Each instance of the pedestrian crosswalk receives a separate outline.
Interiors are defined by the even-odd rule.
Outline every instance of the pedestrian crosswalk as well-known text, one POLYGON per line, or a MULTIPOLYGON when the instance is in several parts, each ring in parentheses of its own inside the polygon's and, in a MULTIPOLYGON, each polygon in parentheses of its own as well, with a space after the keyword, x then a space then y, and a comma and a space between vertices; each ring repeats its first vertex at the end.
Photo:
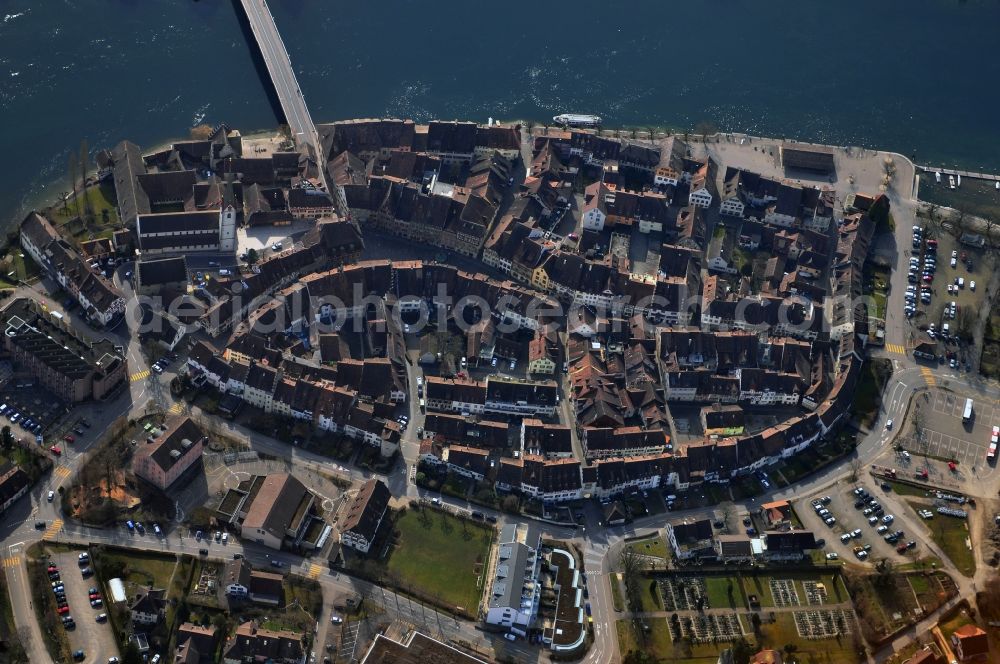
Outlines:
POLYGON ((936 384, 936 379, 932 372, 929 368, 925 367, 921 367, 920 371, 925 382, 929 387, 934 387, 936 384))
POLYGON ((311 563, 308 567, 307 577, 310 579, 317 579, 322 573, 322 568, 319 564, 311 563))
POLYGON ((180 414, 183 410, 183 404, 175 402, 169 407, 168 412, 171 414, 180 414))
POLYGON ((3 565, 4 569, 9 569, 14 568, 20 565, 21 559, 19 555, 4 557, 3 561, 3 565))
POLYGON ((71 474, 71 470, 66 466, 59 465, 55 467, 53 471, 56 476, 60 478, 64 478, 69 476, 71 474))
POLYGON ((884 346, 888 352, 899 355, 904 355, 905 357, 906 352, 904 346, 897 344, 888 343, 884 346))
POLYGON ((50 524, 43 535, 42 540, 52 540, 56 535, 62 528, 64 521, 57 518, 50 524))
POLYGON ((130 374, 130 382, 137 382, 147 378, 150 374, 149 370, 145 370, 137 372, 130 374))

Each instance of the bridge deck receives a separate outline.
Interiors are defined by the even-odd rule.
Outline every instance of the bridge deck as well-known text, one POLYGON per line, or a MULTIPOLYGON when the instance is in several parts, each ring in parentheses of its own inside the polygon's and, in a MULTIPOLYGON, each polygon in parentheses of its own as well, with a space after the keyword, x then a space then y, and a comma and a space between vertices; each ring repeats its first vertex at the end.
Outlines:
POLYGON ((300 147, 308 146, 315 156, 319 157, 318 149, 319 145, 318 135, 297 82, 287 51, 283 43, 272 15, 264 0, 241 0, 245 12, 265 63, 273 85, 296 143, 300 147))

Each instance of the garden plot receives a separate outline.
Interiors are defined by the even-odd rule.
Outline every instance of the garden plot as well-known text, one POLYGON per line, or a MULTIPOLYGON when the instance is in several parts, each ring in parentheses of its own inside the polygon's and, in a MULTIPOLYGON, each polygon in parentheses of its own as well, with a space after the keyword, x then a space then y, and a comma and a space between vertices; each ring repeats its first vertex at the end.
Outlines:
POLYGON ((806 601, 808 605, 821 605, 828 602, 827 590, 825 584, 814 581, 804 581, 803 584, 806 597, 806 601))
POLYGON ((774 601, 775 607, 784 607, 799 606, 801 603, 793 580, 783 579, 770 579, 769 585, 774 601))
POLYGON ((733 641, 745 636, 738 616, 733 612, 732 614, 701 614, 680 619, 680 626, 681 638, 687 638, 696 643, 714 643, 720 641, 733 641))
POLYGON ((659 584, 661 596, 663 600, 664 610, 669 611, 679 611, 696 610, 708 608, 707 590, 703 580, 696 578, 673 578, 662 579, 659 584))
POLYGON ((852 614, 845 610, 812 610, 810 611, 797 611, 793 614, 798 635, 803 638, 812 639, 820 639, 833 638, 851 633, 852 614))

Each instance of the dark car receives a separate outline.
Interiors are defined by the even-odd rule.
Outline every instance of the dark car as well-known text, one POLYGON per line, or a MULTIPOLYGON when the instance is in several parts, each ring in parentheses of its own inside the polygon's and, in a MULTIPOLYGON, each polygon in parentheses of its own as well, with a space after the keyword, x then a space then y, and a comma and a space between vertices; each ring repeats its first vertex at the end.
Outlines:
POLYGON ((205 556, 207 556, 209 552, 207 551, 209 550, 202 548, 204 549, 199 549, 199 554, 205 556))
POLYGON ((75 661, 83 661, 85 658, 85 654, 83 650, 78 650, 73 653, 73 657, 75 661))
POLYGON ((92 575, 93 575, 93 570, 89 566, 81 569, 81 573, 84 578, 88 577, 92 575))
POLYGON ((282 568, 284 565, 281 561, 277 560, 271 560, 270 563, 272 567, 278 568, 282 568))

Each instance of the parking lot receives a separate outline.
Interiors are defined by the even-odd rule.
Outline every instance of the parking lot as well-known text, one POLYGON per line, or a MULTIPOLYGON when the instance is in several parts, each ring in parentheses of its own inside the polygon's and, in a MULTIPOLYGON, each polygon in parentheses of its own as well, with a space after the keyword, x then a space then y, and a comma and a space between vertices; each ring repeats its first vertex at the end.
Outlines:
MULTIPOLYGON (((996 464, 988 464, 986 457, 992 427, 1000 424, 1000 409, 983 400, 974 399, 973 418, 969 424, 963 423, 963 413, 967 397, 946 391, 933 389, 919 406, 929 406, 930 413, 923 420, 923 440, 918 440, 911 426, 897 439, 902 447, 915 455, 927 455, 955 461, 958 467, 952 472, 961 476, 967 471, 980 478, 987 477, 996 471, 996 464)), ((908 465, 923 464, 923 459, 913 459, 908 465)))
POLYGON ((84 662, 104 664, 110 656, 119 655, 109 622, 98 623, 96 619, 98 615, 106 612, 106 607, 94 608, 90 605, 89 588, 97 585, 96 577, 83 578, 78 558, 79 551, 71 551, 52 555, 51 559, 59 568, 61 579, 65 587, 66 601, 70 610, 68 614, 73 617, 76 627, 68 631, 69 640, 72 651, 83 650, 86 656, 84 662))
MULTIPOLYGON (((872 483, 861 482, 845 487, 839 486, 823 494, 812 496, 796 505, 796 512, 806 528, 812 529, 818 539, 826 539, 825 552, 836 552, 841 559, 854 562, 858 560, 853 548, 872 545, 865 560, 887 557, 891 559, 900 557, 895 548, 900 542, 892 543, 885 541, 884 536, 903 528, 893 519, 893 523, 885 524, 882 517, 893 512, 885 502, 880 489, 872 483), (884 507, 884 513, 867 515, 854 506, 858 498, 853 492, 858 485, 863 487, 884 507), (829 527, 818 514, 811 502, 829 496, 829 502, 823 505, 837 521, 829 527), (840 537, 856 530, 861 530, 860 536, 851 538, 845 542, 840 537), (872 516, 876 516, 876 524, 868 523, 872 516), (887 526, 882 533, 877 532, 880 526, 887 526)), ((904 534, 899 541, 906 541, 909 537, 904 528, 904 534)))
POLYGON ((909 280, 914 297, 908 300, 914 310, 913 322, 922 328, 927 328, 931 323, 939 332, 947 322, 952 335, 956 334, 965 322, 962 313, 967 307, 971 311, 978 311, 987 276, 977 273, 983 260, 982 250, 961 245, 950 235, 922 226, 922 231, 914 234, 913 248, 906 250, 909 260, 910 275, 909 280), (953 301, 956 306, 953 314, 950 307, 953 301), (981 284, 976 284, 977 277, 982 277, 981 284))

